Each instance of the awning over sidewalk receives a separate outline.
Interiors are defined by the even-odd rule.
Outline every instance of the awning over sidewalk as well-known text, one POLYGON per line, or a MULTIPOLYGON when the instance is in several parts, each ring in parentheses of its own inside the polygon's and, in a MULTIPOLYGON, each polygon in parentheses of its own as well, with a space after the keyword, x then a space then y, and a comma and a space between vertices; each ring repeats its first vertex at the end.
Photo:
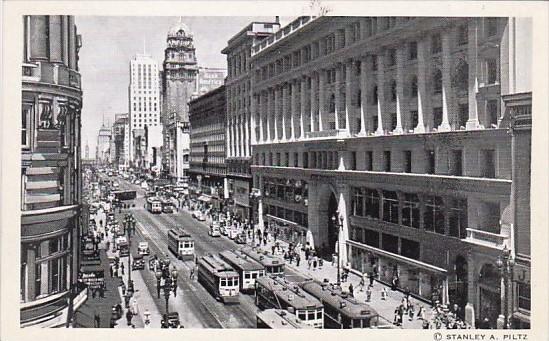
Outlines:
POLYGON ((198 197, 198 200, 201 201, 208 203, 211 201, 211 197, 206 195, 202 195, 198 197))

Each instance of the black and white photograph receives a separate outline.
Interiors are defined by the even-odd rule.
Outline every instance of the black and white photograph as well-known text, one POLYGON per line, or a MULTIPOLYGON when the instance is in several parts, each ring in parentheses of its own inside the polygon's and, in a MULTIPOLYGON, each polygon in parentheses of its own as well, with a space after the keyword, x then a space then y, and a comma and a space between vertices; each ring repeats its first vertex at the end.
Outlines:
POLYGON ((534 280, 536 273, 547 274, 547 209, 533 203, 533 194, 546 196, 546 180, 534 182, 532 173, 547 178, 547 168, 533 172, 534 160, 547 157, 547 136, 534 148, 532 128, 547 117, 547 106, 532 110, 537 90, 536 59, 547 50, 535 41, 548 33, 536 31, 536 11, 504 12, 442 12, 416 11, 394 13, 395 9, 368 11, 368 1, 352 1, 340 15, 338 1, 296 1, 295 11, 258 8, 235 15, 209 4, 211 12, 185 12, 185 1, 177 2, 177 10, 158 12, 153 1, 139 1, 140 13, 109 11, 110 1, 101 1, 87 13, 74 4, 56 11, 18 10, 16 47, 3 53, 16 58, 18 92, 10 114, 12 139, 2 138, 4 169, 14 173, 1 201, 15 201, 19 211, 10 211, 10 251, 3 250, 2 280, 19 291, 3 291, 2 306, 19 296, 19 305, 9 307, 22 332, 51 328, 86 329, 88 338, 98 339, 91 329, 123 329, 139 338, 137 330, 186 329, 307 329, 361 329, 360 338, 414 329, 428 340, 489 340, 530 340, 533 305, 547 317, 547 277, 534 280), (533 288, 540 284, 546 302, 542 308, 533 288), (533 224, 534 207, 543 211, 533 224))

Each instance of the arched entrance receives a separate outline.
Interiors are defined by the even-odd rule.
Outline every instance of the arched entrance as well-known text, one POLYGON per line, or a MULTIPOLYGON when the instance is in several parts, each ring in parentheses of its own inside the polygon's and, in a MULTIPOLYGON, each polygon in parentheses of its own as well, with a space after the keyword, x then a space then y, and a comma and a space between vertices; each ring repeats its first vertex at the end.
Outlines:
POLYGON ((338 228, 337 223, 333 221, 332 217, 336 216, 338 207, 338 203, 334 193, 331 191, 328 203, 327 217, 323 218, 328 220, 327 227, 328 225, 328 244, 323 252, 323 258, 330 259, 332 254, 336 253, 336 244, 338 240, 338 228))
POLYGON ((501 281, 499 273, 496 267, 492 264, 484 264, 481 269, 479 275, 479 312, 478 319, 481 324, 476 324, 482 328, 496 328, 496 322, 501 310, 501 296, 500 292, 501 288, 501 281))
MULTIPOLYGON (((460 255, 458 255, 455 260, 454 265, 454 273, 450 279, 449 286, 449 298, 451 304, 457 304, 460 308, 461 313, 464 314, 464 310, 468 300, 468 264, 466 258, 460 255)), ((461 316, 462 318, 465 316, 461 316)))

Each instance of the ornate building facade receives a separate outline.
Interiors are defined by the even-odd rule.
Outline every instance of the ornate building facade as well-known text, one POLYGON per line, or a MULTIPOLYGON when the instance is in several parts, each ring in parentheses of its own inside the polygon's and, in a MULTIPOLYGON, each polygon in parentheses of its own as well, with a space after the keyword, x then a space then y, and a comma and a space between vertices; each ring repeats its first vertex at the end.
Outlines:
POLYGON ((164 140, 163 171, 174 181, 183 180, 187 175, 189 166, 190 136, 188 101, 196 90, 198 69, 193 41, 193 34, 185 24, 180 21, 169 29, 167 37, 167 46, 165 50, 162 75, 162 113, 164 129, 164 140))
POLYGON ((69 317, 78 304, 74 302, 78 270, 79 233, 81 226, 82 175, 81 164, 81 117, 82 95, 80 77, 78 70, 78 51, 82 43, 72 16, 23 16, 24 46, 22 65, 22 115, 21 224, 20 314, 21 326, 52 327, 67 323, 69 317))
MULTIPOLYGON (((511 213, 512 167, 511 137, 508 132, 510 117, 501 96, 531 90, 532 22, 518 18, 300 17, 270 37, 255 44, 251 50, 251 92, 250 113, 254 187, 261 190, 260 214, 267 229, 278 229, 281 237, 290 241, 305 241, 306 234, 312 234, 314 246, 327 258, 338 249, 341 262, 350 264, 354 272, 375 272, 381 282, 396 284, 421 299, 459 304, 468 323, 486 319, 494 326, 514 308, 505 303, 504 293, 509 293, 497 265, 505 249, 514 251, 513 234, 527 225, 517 226, 511 213)), ((529 287, 519 285, 515 277, 508 288, 516 295, 529 296, 529 287)), ((529 244, 522 243, 523 253, 529 254, 529 244)), ((236 149, 237 155, 246 155, 246 149, 236 149)), ((228 109, 240 106, 228 101, 228 109)))
POLYGON ((246 219, 250 214, 250 203, 249 196, 252 184, 250 168, 251 150, 250 143, 252 138, 251 131, 250 105, 251 99, 251 79, 250 74, 251 66, 250 61, 252 45, 274 34, 281 25, 277 22, 252 22, 229 40, 227 45, 222 52, 227 55, 228 75, 226 81, 227 110, 226 129, 226 139, 227 171, 229 182, 229 192, 234 205, 234 211, 246 219))

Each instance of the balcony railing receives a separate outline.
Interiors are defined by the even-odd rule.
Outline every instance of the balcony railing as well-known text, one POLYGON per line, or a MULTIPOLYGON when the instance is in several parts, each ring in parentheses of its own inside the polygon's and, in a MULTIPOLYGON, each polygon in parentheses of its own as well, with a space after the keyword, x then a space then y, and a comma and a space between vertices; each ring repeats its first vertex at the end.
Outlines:
POLYGON ((271 45, 275 44, 278 41, 292 34, 303 27, 316 19, 316 17, 301 16, 303 17, 299 17, 289 24, 275 33, 275 34, 266 39, 262 40, 261 42, 256 45, 252 46, 252 56, 258 53, 271 45))
POLYGON ((305 138, 316 138, 337 137, 347 137, 349 132, 345 129, 332 129, 330 130, 316 131, 310 132, 306 132, 305 136, 307 137, 305 138))
POLYGON ((508 238, 508 236, 480 230, 471 228, 467 228, 467 236, 466 241, 474 244, 481 245, 494 248, 501 249, 504 247, 504 243, 508 238))

